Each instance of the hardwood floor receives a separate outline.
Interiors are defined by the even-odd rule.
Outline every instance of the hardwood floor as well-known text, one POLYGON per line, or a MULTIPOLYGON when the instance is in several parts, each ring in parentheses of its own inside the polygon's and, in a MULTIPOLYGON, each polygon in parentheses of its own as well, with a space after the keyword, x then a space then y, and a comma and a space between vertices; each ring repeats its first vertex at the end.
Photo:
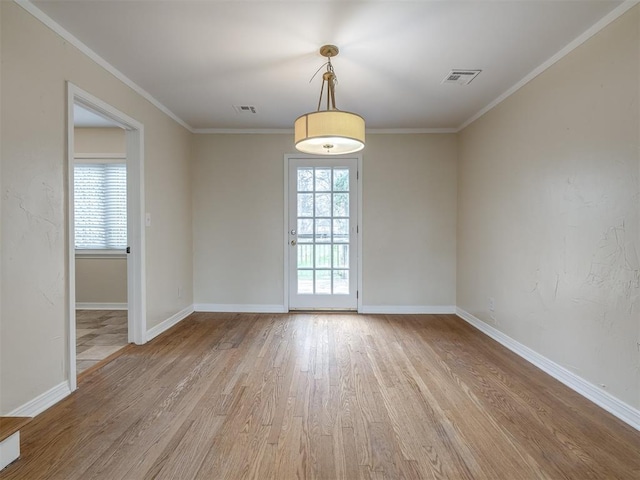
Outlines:
POLYGON ((144 479, 296 479, 300 478, 345 479, 640 479, 640 433, 600 409, 452 315, 421 315, 289 314, 277 315, 196 313, 145 346, 130 348, 112 362, 86 376, 75 393, 33 420, 23 431, 23 457, 0 473, 1 479, 144 479))

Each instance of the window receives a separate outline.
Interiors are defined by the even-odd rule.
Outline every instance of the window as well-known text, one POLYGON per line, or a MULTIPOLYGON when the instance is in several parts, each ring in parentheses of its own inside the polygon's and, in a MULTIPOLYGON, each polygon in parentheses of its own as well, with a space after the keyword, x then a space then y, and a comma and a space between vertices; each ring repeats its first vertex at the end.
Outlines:
POLYGON ((74 200, 75 222, 75 248, 79 250, 124 250, 127 245, 127 203, 126 180, 126 163, 76 163, 74 169, 74 200))

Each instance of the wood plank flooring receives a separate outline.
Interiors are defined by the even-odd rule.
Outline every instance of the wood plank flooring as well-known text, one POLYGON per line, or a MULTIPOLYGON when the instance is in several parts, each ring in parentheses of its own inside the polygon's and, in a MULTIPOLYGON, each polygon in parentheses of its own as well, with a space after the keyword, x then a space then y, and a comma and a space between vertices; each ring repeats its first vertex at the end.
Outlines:
POLYGON ((131 348, 109 364, 88 375, 74 394, 39 416, 23 429, 23 457, 0 473, 0 479, 129 479, 424 479, 640 479, 640 433, 562 385, 452 315, 264 314, 195 314, 146 345, 131 348))

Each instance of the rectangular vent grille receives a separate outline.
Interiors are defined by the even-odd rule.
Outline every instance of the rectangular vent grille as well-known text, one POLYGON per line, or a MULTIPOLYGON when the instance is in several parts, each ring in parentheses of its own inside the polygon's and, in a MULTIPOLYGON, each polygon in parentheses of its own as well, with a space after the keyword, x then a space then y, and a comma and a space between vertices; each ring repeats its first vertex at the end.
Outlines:
POLYGON ((256 107, 251 105, 234 105, 233 107, 235 111, 239 114, 256 114, 257 112, 256 107))
POLYGON ((452 70, 445 78, 441 83, 443 84, 447 84, 468 85, 471 81, 477 77, 481 70, 452 70))

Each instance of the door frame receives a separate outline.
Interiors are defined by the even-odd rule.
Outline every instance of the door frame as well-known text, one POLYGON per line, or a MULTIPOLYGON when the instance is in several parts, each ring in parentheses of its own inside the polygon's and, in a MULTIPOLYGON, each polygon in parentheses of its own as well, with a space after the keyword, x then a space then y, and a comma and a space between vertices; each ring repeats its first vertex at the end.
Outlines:
POLYGON ((68 235, 67 242, 68 248, 67 279, 68 303, 66 307, 68 319, 68 343, 67 368, 69 388, 73 392, 77 387, 76 354, 75 242, 74 195, 74 105, 78 105, 110 120, 126 131, 127 178, 127 231, 128 241, 131 251, 127 256, 128 328, 128 341, 141 345, 146 342, 146 275, 145 252, 144 207, 144 125, 70 82, 67 83, 67 179, 66 185, 67 201, 68 235))
POLYGON ((363 193, 363 156, 361 152, 356 154, 332 155, 330 157, 318 155, 300 154, 284 154, 284 194, 283 231, 283 253, 284 263, 283 303, 285 312, 290 311, 289 286, 290 279, 289 270, 289 218, 289 168, 291 159, 309 159, 316 160, 320 163, 324 160, 330 159, 349 158, 357 160, 357 213, 358 217, 357 230, 357 255, 356 259, 357 265, 357 312, 361 314, 363 301, 363 280, 362 276, 363 254, 362 246, 363 232, 362 201, 363 193))

